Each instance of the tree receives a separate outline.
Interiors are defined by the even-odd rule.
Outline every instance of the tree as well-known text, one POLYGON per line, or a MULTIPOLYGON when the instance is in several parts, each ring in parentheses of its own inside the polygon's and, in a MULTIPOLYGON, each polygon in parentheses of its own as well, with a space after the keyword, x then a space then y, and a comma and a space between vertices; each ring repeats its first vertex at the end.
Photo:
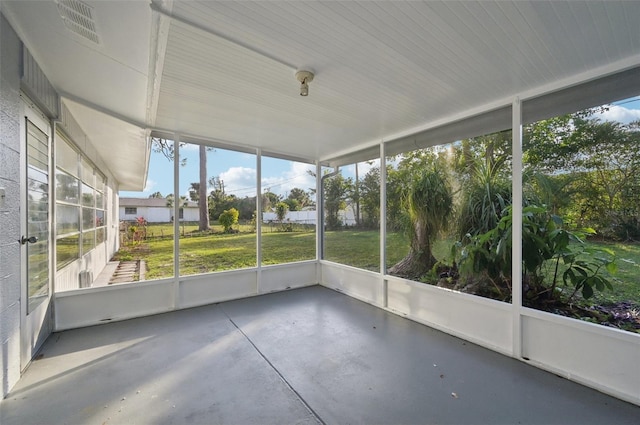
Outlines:
POLYGON ((544 200, 551 200, 554 212, 560 211, 577 227, 591 226, 597 228, 602 235, 627 239, 640 236, 640 121, 626 124, 610 121, 601 121, 594 113, 605 108, 591 109, 538 122, 526 127, 524 141, 525 152, 524 163, 532 177, 528 186, 536 196, 544 200), (541 184, 540 174, 546 176, 547 184, 541 184))
POLYGON ((231 208, 231 209, 223 211, 220 215, 218 219, 219 223, 223 226, 225 233, 232 233, 232 226, 238 223, 239 212, 235 208, 231 208))
POLYGON ((287 198, 288 200, 297 201, 298 208, 301 210, 307 207, 313 206, 313 201, 312 201, 309 193, 302 189, 297 187, 290 190, 287 198))
POLYGON ((342 223, 339 217, 339 211, 346 209, 346 198, 351 179, 346 179, 340 174, 337 175, 324 180, 324 188, 325 224, 328 230, 335 230, 341 227, 342 223))
POLYGON ((283 228, 284 230, 284 220, 286 217, 287 213, 289 210, 288 204, 284 202, 280 202, 276 205, 275 209, 276 215, 278 220, 283 228))
POLYGON ((457 236, 461 241, 468 235, 475 235, 487 232, 495 227, 512 201, 511 186, 511 131, 504 131, 463 140, 458 144, 454 144, 454 168, 457 174, 461 189, 459 213, 457 220, 457 236))
POLYGON ((225 191, 224 181, 217 177, 213 177, 208 180, 209 186, 213 188, 209 194, 209 205, 208 205, 210 217, 214 219, 220 215, 224 211, 234 207, 236 198, 234 195, 227 195, 225 191))
POLYGON ((287 198, 282 201, 282 202, 286 204, 288 206, 288 210, 293 211, 299 211, 301 210, 299 201, 296 199, 287 198))
POLYGON ((191 184, 190 182, 189 194, 189 198, 191 201, 198 202, 199 200, 199 189, 200 185, 199 182, 192 182, 191 184))
POLYGON ((164 198, 164 196, 160 193, 162 192, 157 191, 149 195, 149 198, 164 198))
POLYGON ((409 253, 406 257, 389 269, 390 274, 411 278, 418 278, 432 269, 437 262, 432 253, 432 242, 437 235, 446 229, 453 211, 453 194, 450 185, 447 180, 446 172, 436 165, 428 169, 423 169, 409 184, 404 196, 404 206, 408 214, 411 225, 408 231, 411 240, 409 253))
POLYGON ((363 215, 362 220, 362 224, 367 228, 375 228, 379 227, 380 215, 380 171, 379 167, 374 167, 369 170, 360 183, 360 202, 363 215))
POLYGON ((276 204, 282 200, 281 196, 271 192, 268 187, 262 195, 262 208, 264 212, 270 211, 276 204))
MULTIPOLYGON (((199 145, 199 180, 200 178, 198 190, 199 199, 207 200, 206 158, 206 152, 214 149, 203 145, 199 145)), ((175 142, 166 139, 158 138, 152 138, 152 148, 155 152, 162 153, 169 161, 173 161, 175 157, 175 142)), ((210 226, 207 202, 199 202, 199 230, 207 230, 210 226)), ((186 158, 182 158, 180 166, 186 166, 186 158)), ((186 143, 180 143, 180 147, 186 146, 186 143)))

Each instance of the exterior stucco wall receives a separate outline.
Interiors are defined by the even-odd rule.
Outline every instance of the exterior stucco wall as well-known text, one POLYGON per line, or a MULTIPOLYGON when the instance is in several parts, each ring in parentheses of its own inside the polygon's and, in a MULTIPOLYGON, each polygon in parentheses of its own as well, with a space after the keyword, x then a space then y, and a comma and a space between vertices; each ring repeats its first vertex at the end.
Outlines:
POLYGON ((5 190, 5 202, 0 208, 0 378, 3 398, 20 377, 20 246, 18 242, 20 235, 19 204, 20 198, 20 97, 20 58, 21 44, 19 39, 4 17, 0 14, 0 168, 0 187, 5 190))

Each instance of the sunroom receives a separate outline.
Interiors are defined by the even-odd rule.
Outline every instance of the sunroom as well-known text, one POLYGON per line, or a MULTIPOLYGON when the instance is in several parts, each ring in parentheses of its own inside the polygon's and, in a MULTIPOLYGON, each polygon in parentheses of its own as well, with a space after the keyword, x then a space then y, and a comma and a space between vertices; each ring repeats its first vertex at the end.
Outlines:
POLYGON ((331 2, 104 1, 54 0, 0 2, 2 127, 0 185, 0 261, 3 423, 73 422, 214 423, 397 423, 634 422, 640 414, 640 28, 640 3, 611 1, 331 2), (558 404, 551 411, 527 413, 523 399, 558 404), (162 350, 166 362, 145 357, 148 350, 162 350), (189 402, 161 394, 181 390, 189 402))

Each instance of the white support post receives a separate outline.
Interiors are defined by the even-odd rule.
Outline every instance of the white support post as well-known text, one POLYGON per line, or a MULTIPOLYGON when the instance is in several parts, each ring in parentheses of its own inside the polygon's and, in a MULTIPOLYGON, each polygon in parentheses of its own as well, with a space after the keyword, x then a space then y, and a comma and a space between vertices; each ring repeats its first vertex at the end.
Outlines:
POLYGON ((319 162, 320 161, 316 161, 316 261, 319 261, 322 257, 322 244, 321 240, 323 236, 323 221, 321 203, 323 201, 322 196, 322 187, 321 182, 322 174, 322 168, 319 162))
POLYGON ((321 284, 322 276, 320 263, 321 255, 321 249, 322 245, 321 240, 323 236, 322 231, 323 225, 323 221, 321 214, 322 209, 320 204, 322 201, 321 190, 322 192, 321 181, 321 174, 322 168, 319 161, 315 161, 316 169, 316 279, 317 283, 321 284))
POLYGON ((386 161, 385 146, 384 141, 381 141, 380 146, 380 212, 379 216, 380 236, 380 273, 382 281, 383 293, 383 307, 388 307, 388 282, 386 278, 386 238, 387 234, 386 227, 386 182, 387 178, 386 161))
POLYGON ((180 234, 179 211, 180 207, 179 184, 180 145, 180 134, 174 134, 174 160, 173 164, 174 182, 173 195, 174 199, 173 206, 173 218, 174 238, 173 243, 174 263, 174 293, 173 308, 175 309, 179 308, 179 295, 180 291, 179 268, 179 238, 180 234))
POLYGON ((262 209, 261 166, 262 156, 261 149, 257 149, 256 152, 256 222, 256 250, 257 272, 257 283, 256 292, 260 294, 261 280, 262 248, 262 209))
POLYGON ((522 355, 522 328, 521 324, 522 294, 522 231, 523 187, 522 176, 523 172, 522 151, 522 112, 520 99, 516 97, 512 104, 512 212, 513 216, 512 227, 512 302, 513 320, 512 324, 513 334, 513 356, 519 359, 522 355))

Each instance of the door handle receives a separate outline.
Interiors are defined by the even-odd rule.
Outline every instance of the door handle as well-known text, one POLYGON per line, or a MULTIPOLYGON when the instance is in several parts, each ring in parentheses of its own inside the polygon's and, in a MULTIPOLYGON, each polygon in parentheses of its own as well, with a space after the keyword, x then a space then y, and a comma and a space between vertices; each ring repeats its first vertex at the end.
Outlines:
POLYGON ((35 243, 39 240, 38 239, 36 236, 32 236, 28 238, 27 238, 24 236, 22 236, 20 241, 19 242, 23 245, 25 245, 27 243, 35 243))

